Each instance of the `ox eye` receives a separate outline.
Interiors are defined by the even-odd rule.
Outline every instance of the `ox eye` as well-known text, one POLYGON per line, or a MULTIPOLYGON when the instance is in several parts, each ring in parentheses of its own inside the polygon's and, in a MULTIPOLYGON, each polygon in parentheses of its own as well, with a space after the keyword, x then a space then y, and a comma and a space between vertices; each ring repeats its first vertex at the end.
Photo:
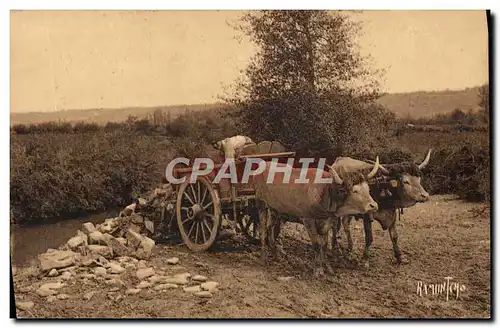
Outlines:
POLYGON ((358 193, 358 190, 357 189, 353 189, 352 192, 353 194, 358 193))
POLYGON ((402 183, 409 185, 411 183, 409 181, 405 181, 402 183))

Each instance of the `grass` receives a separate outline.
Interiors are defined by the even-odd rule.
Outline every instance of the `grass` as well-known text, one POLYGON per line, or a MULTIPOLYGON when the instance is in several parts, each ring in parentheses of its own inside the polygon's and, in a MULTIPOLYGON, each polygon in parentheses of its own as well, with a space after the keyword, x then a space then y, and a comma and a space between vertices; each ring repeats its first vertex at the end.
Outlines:
MULTIPOLYGON (((194 157, 210 155, 212 141, 240 133, 232 120, 205 112, 184 115, 163 126, 154 126, 143 120, 103 127, 81 124, 71 128, 64 124, 53 123, 37 126, 25 126, 17 133, 11 133, 11 222, 18 224, 36 223, 73 218, 87 213, 104 211, 128 204, 137 196, 153 187, 162 180, 167 163, 176 156, 194 157)), ((451 129, 435 131, 405 130, 403 134, 399 129, 394 129, 392 136, 378 139, 375 144, 354 150, 346 156, 372 159, 378 154, 382 162, 392 162, 400 160, 411 160, 420 163, 430 147, 434 149, 429 166, 424 173, 424 187, 432 193, 455 193, 465 200, 476 201, 490 201, 490 154, 489 133, 480 130, 462 131, 451 129)))

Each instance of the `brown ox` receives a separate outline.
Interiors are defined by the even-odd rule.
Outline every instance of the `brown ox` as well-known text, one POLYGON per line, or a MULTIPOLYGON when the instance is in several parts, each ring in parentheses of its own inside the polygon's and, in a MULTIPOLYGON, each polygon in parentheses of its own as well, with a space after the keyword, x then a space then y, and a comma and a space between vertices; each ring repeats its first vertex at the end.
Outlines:
MULTIPOLYGON (((376 183, 370 186, 372 196, 377 202, 379 206, 378 211, 369 215, 362 215, 365 233, 365 247, 363 256, 366 260, 369 256, 369 250, 370 246, 373 241, 371 223, 373 218, 381 224, 383 230, 388 230, 393 246, 394 253, 397 263, 404 262, 398 243, 398 233, 396 227, 396 219, 398 209, 410 207, 420 202, 427 202, 429 199, 429 193, 421 186, 421 170, 429 163, 431 150, 429 150, 426 157, 422 163, 418 165, 411 162, 405 162, 401 163, 380 165, 379 171, 390 181, 390 187, 379 188, 376 183)), ((346 157, 342 157, 337 159, 332 166, 338 171, 351 172, 361 172, 372 168, 374 164, 361 161, 346 157)), ((332 247, 338 248, 337 235, 342 221, 348 244, 347 249, 349 253, 352 249, 352 240, 350 232, 350 223, 353 216, 344 216, 333 229, 333 234, 332 247)))
MULTIPOLYGON (((314 276, 323 275, 324 253, 327 243, 327 236, 333 221, 342 216, 361 213, 370 213, 378 210, 378 205, 370 195, 368 185, 363 175, 358 173, 348 174, 342 179, 332 167, 329 172, 315 168, 307 169, 305 178, 310 180, 306 183, 296 183, 301 174, 301 169, 288 166, 283 164, 277 166, 286 167, 291 173, 289 183, 283 183, 285 173, 277 171, 272 182, 267 184, 271 163, 267 162, 263 172, 254 176, 253 180, 260 219, 259 229, 261 244, 261 261, 267 262, 266 245, 271 246, 275 255, 276 252, 275 234, 273 230, 281 225, 280 215, 300 218, 307 230, 316 254, 316 264, 314 270, 314 276), (329 183, 315 183, 315 178, 318 174, 323 178, 332 178, 333 182, 329 183), (271 216, 271 211, 278 214, 271 216)), ((368 176, 370 178, 375 175, 379 165, 375 165, 368 176)))

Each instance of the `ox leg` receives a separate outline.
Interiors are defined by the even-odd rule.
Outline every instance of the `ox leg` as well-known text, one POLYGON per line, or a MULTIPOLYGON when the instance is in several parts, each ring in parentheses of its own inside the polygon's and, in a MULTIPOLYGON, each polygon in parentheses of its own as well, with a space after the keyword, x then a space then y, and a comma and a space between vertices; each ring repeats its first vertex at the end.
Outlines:
POLYGON ((270 223, 271 219, 268 215, 268 211, 267 207, 262 207, 260 208, 259 209, 259 229, 261 249, 261 261, 263 265, 267 265, 267 246, 268 240, 267 235, 268 231, 268 227, 270 223))
POLYGON ((394 255, 396 259, 397 264, 408 264, 408 259, 404 258, 399 248, 398 239, 398 233, 396 225, 396 212, 394 212, 394 220, 392 224, 389 228, 389 234, 393 245, 394 255))
POLYGON ((372 214, 368 215, 363 215, 363 223, 365 235, 365 246, 363 254, 363 259, 368 260, 368 259, 370 255, 370 247, 373 241, 372 226, 372 222, 370 217, 372 214))
POLYGON ((340 253, 340 246, 338 242, 338 234, 340 230, 341 226, 341 219, 344 219, 342 218, 337 218, 337 219, 332 225, 332 250, 334 255, 339 255, 340 253))
POLYGON ((352 217, 348 216, 346 216, 342 218, 342 223, 346 237, 347 241, 347 254, 349 254, 351 253, 353 248, 353 243, 350 228, 350 222, 351 224, 352 217))
POLYGON ((274 249, 273 249, 275 257, 278 258, 278 255, 284 256, 285 254, 282 243, 281 244, 281 239, 279 236, 282 228, 285 222, 284 221, 283 217, 278 213, 272 213, 274 214, 274 218, 272 232, 274 243, 274 249))
POLYGON ((324 271, 321 262, 321 257, 320 238, 316 220, 309 218, 304 218, 303 223, 307 231, 310 238, 314 253, 315 253, 315 265, 313 269, 313 277, 319 277, 324 275, 324 271))

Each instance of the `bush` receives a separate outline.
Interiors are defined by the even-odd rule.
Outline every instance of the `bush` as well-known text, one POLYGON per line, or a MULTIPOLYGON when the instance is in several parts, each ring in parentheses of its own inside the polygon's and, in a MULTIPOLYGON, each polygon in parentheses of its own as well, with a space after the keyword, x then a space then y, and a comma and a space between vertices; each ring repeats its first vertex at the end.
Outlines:
POLYGON ((11 197, 10 202, 13 215, 17 224, 38 222, 50 219, 72 218, 88 212, 100 211, 125 205, 131 201, 134 196, 147 190, 160 181, 171 155, 168 149, 170 144, 162 138, 148 137, 119 132, 113 133, 100 132, 91 135, 85 134, 68 134, 63 136, 54 134, 14 136, 11 141, 11 197))

